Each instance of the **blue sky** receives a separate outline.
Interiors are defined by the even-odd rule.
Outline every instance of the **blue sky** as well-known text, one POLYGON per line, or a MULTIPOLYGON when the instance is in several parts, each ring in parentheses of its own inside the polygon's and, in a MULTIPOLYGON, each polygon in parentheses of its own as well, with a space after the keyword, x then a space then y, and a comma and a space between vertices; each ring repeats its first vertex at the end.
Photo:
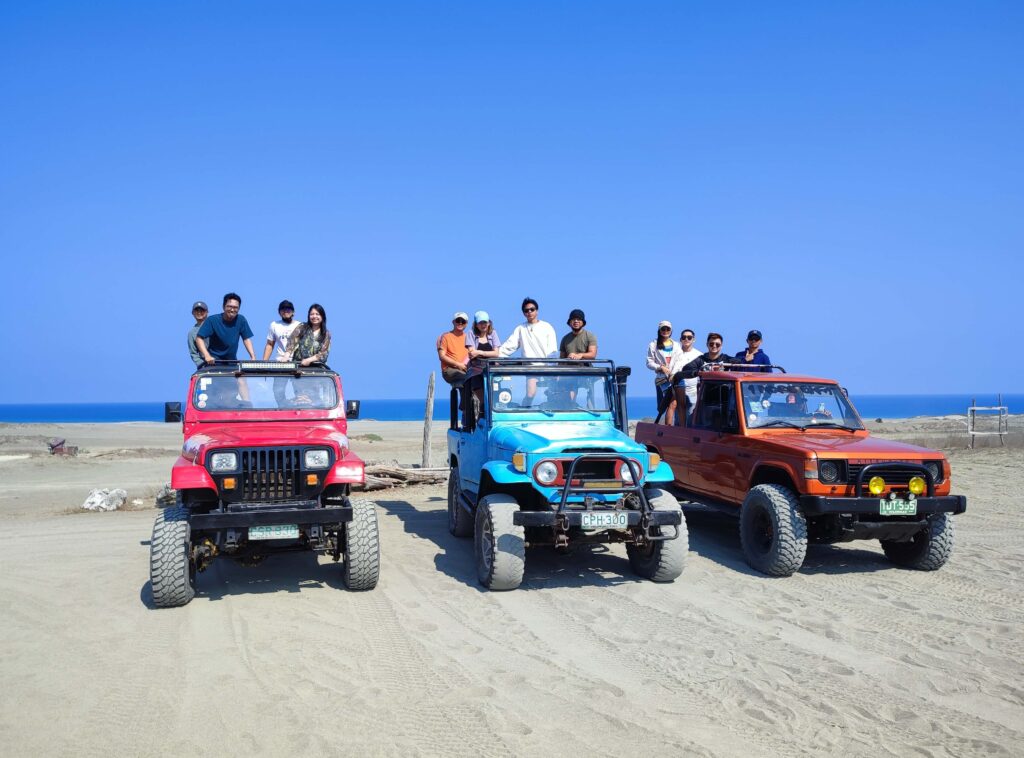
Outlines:
POLYGON ((519 301, 530 294, 561 335, 569 309, 583 307, 604 356, 633 366, 639 390, 651 383, 642 358, 659 320, 726 336, 726 349, 739 350, 748 328, 762 329, 768 354, 791 371, 837 377, 854 393, 1021 392, 1024 357, 1016 348, 1024 234, 1024 3, 627 3, 587 2, 505 3, 7 3, 0 6, 0 224, 11 363, 0 377, 0 402, 146 401, 179 397, 191 367, 185 348, 192 300, 205 299, 217 313, 223 293, 237 290, 260 343, 280 298, 324 304, 335 343, 331 358, 352 398, 422 397, 429 372, 438 368, 433 344, 456 310, 488 309, 503 336, 520 320, 519 301))

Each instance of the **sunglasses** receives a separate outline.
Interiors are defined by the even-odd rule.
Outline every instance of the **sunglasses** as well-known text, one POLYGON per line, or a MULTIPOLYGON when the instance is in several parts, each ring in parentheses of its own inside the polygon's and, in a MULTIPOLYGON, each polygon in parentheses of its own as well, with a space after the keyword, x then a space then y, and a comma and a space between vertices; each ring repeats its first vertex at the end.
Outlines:
POLYGON ((720 347, 722 344, 722 342, 711 342, 707 343, 709 347, 720 347))
POLYGON ((528 307, 523 309, 523 313, 537 312, 537 308, 533 307, 528 307))
POLYGON ((692 335, 682 335, 680 339, 683 340, 688 341, 692 341, 695 337, 692 335))
POLYGON ((659 332, 671 332, 671 328, 669 327, 661 327, 659 330, 659 332))
POLYGON ((454 322, 456 324, 463 324, 463 325, 468 323, 467 320, 463 319, 459 318, 461 319, 455 319, 454 322))

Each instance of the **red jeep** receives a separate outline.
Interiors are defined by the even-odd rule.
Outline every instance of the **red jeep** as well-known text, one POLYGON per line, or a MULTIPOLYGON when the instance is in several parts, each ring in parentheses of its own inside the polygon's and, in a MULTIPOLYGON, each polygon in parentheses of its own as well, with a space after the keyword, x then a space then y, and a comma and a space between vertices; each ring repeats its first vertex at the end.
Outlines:
MULTIPOLYGON (((254 564, 271 553, 309 550, 330 554, 336 562, 344 555, 344 582, 349 589, 364 590, 375 588, 379 573, 379 546, 375 503, 350 498, 350 486, 364 482, 364 462, 349 450, 346 413, 339 376, 325 366, 253 361, 223 363, 201 368, 192 376, 183 426, 184 438, 182 453, 173 466, 171 484, 177 492, 177 503, 156 517, 151 545, 151 584, 154 604, 160 608, 187 604, 195 595, 195 576, 219 555, 254 564)), ((349 416, 358 414, 358 403, 350 402, 349 416)))
POLYGON ((844 391, 835 381, 807 376, 716 371, 701 372, 696 406, 687 428, 640 422, 635 438, 670 464, 675 476, 673 491, 679 498, 738 515, 742 548, 750 566, 769 575, 788 576, 802 567, 808 542, 830 543, 878 538, 887 557, 896 564, 929 571, 943 566, 952 550, 955 535, 951 515, 965 512, 966 497, 950 495, 950 467, 942 453, 912 445, 871 437, 844 391))

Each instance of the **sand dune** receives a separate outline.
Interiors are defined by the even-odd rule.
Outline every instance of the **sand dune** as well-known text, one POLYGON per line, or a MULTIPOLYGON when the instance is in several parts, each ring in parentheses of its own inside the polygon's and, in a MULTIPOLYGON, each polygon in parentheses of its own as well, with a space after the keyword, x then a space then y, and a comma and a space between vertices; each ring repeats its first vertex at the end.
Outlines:
MULTIPOLYGON (((344 591, 339 565, 307 555, 275 557, 252 569, 221 560, 200 576, 198 597, 186 608, 157 611, 148 604, 148 544, 153 520, 152 497, 167 477, 180 442, 180 428, 153 424, 0 425, 0 455, 30 455, 29 459, 0 459, 0 743, 6 756, 215 754, 262 755, 802 755, 907 756, 1019 755, 1024 747, 1024 612, 1019 575, 1024 555, 1024 497, 1016 483, 1024 466, 1021 447, 950 451, 956 491, 969 496, 969 512, 957 518, 957 549, 945 569, 925 574, 893 568, 875 543, 810 548, 804 570, 784 580, 752 573, 742 559, 735 522, 711 513, 689 512, 691 552, 686 572, 673 585, 654 585, 631 576, 622 546, 583 548, 570 557, 531 551, 522 589, 508 593, 484 593, 476 583, 469 542, 448 535, 441 485, 377 493, 383 554, 382 583, 369 594, 344 591), (91 488, 115 486, 146 500, 147 509, 112 513, 73 513, 91 488), (45 439, 58 435, 83 448, 78 459, 45 456, 45 439)), ((355 443, 367 460, 420 461, 417 424, 354 422, 351 434, 377 434, 382 440, 355 443)), ((435 462, 443 461, 443 429, 435 429, 435 462)), ((916 421, 907 434, 936 432, 916 421)))

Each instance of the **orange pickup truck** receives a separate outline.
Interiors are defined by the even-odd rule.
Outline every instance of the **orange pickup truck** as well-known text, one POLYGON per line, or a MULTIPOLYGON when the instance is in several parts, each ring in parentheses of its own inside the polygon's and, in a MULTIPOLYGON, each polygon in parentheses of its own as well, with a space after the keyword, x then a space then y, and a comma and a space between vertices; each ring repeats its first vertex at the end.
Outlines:
POLYGON ((801 568, 808 543, 832 543, 864 539, 878 539, 886 556, 895 564, 922 570, 936 570, 946 563, 954 544, 954 527, 951 516, 966 511, 966 497, 950 494, 950 467, 943 453, 870 435, 843 389, 833 380, 796 375, 713 370, 701 373, 697 401, 689 426, 681 427, 642 422, 637 425, 636 440, 670 464, 675 477, 672 490, 679 499, 738 514, 742 549, 750 566, 769 575, 788 576, 801 568))

